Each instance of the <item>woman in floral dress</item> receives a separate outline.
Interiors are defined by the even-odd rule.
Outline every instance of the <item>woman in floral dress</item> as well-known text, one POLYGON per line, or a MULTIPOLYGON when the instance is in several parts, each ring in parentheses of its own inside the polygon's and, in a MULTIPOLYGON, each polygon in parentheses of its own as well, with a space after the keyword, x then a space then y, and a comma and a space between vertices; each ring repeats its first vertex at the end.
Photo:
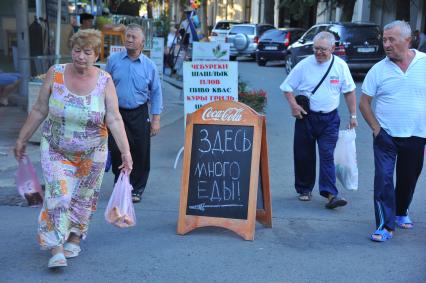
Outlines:
POLYGON ((49 267, 67 266, 66 258, 78 256, 80 250, 80 240, 86 237, 90 219, 96 207, 107 157, 108 126, 122 153, 122 163, 121 168, 129 173, 132 169, 132 161, 123 122, 118 110, 118 102, 114 85, 109 74, 92 65, 96 62, 101 46, 100 32, 90 29, 78 31, 71 39, 72 49, 72 63, 52 66, 48 72, 37 101, 22 129, 16 142, 15 155, 19 161, 25 154, 25 144, 43 121, 41 145, 41 163, 46 186, 43 206, 39 217, 38 240, 42 248, 51 250, 52 256, 48 262, 49 267))

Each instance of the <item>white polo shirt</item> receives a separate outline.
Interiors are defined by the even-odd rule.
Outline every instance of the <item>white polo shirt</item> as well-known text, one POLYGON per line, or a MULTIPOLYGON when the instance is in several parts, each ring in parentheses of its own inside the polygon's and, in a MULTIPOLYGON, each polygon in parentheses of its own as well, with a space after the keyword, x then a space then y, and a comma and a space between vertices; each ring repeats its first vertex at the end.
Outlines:
MULTIPOLYGON (((313 96, 310 97, 310 107, 312 111, 316 111, 329 112, 335 110, 339 105, 341 94, 353 91, 356 87, 346 62, 337 56, 334 56, 334 63, 329 73, 326 78, 313 96)), ((332 60, 322 63, 318 63, 313 54, 298 63, 286 78, 279 88, 285 92, 295 92, 297 89, 301 94, 305 94, 309 96, 326 72, 332 60)))
POLYGON ((393 137, 409 137, 414 136, 426 138, 426 54, 412 49, 416 54, 405 73, 393 62, 387 57, 373 66, 367 74, 362 86, 362 92, 367 95, 373 97, 373 110, 376 117, 382 128, 393 137))

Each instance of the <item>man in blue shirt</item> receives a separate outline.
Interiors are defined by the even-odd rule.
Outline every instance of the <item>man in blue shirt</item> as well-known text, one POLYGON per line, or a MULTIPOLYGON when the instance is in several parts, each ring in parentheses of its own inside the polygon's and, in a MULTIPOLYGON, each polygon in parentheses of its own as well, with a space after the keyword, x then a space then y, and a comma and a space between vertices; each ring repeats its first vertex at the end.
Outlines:
MULTIPOLYGON (((119 104, 119 109, 123 119, 130 146, 132 158, 134 162, 133 169, 130 176, 130 181, 133 187, 132 196, 133 202, 140 202, 142 194, 146 186, 149 174, 150 166, 150 137, 159 133, 160 129, 160 115, 163 107, 162 92, 158 73, 154 62, 152 61, 142 53, 145 39, 141 25, 131 24, 127 26, 125 34, 125 45, 126 51, 121 52, 111 55, 107 64, 106 69, 111 75, 116 87, 119 104), (152 116, 150 120, 149 109, 152 116), (148 110, 148 103, 151 105, 148 110)), ((111 152, 112 170, 115 175, 116 182, 120 172, 121 156, 114 139, 110 135, 109 148, 111 152)))

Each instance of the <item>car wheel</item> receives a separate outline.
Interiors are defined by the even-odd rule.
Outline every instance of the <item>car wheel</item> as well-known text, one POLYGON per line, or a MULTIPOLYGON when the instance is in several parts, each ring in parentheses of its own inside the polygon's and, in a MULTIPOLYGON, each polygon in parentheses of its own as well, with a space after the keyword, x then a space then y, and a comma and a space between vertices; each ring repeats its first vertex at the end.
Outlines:
POLYGON ((259 59, 258 61, 257 59, 257 64, 260 66, 265 66, 267 62, 266 60, 259 59))
POLYGON ((236 61, 237 56, 230 56, 230 61, 236 61))
POLYGON ((293 68, 294 66, 294 64, 291 54, 287 54, 285 58, 285 69, 287 74, 289 74, 293 68))

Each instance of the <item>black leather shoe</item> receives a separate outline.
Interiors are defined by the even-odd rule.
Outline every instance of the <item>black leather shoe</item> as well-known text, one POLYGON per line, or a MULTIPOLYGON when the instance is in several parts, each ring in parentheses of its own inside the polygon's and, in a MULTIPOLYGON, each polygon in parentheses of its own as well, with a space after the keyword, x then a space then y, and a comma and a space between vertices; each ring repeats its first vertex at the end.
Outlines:
POLYGON ((347 203, 347 201, 343 198, 338 197, 334 196, 334 197, 329 200, 329 201, 325 206, 326 208, 331 209, 336 209, 334 208, 345 206, 347 203))
POLYGON ((135 203, 139 203, 141 201, 142 191, 137 191, 139 192, 132 192, 132 202, 135 203))

